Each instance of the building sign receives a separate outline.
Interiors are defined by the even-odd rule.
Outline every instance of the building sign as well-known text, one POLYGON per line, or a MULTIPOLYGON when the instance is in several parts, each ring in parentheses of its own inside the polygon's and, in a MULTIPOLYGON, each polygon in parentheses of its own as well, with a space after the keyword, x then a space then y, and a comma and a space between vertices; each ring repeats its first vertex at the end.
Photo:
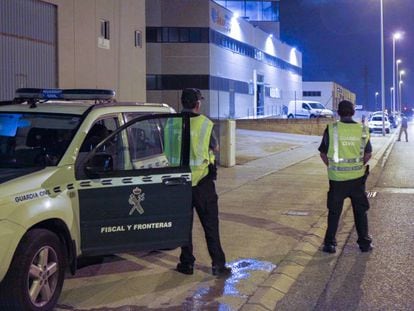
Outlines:
POLYGON ((270 97, 273 98, 281 98, 280 89, 278 88, 270 87, 270 97))
POLYGON ((211 19, 214 24, 220 28, 227 32, 230 32, 231 30, 231 16, 230 16, 226 13, 221 12, 219 9, 213 7, 212 9, 211 7, 211 19))

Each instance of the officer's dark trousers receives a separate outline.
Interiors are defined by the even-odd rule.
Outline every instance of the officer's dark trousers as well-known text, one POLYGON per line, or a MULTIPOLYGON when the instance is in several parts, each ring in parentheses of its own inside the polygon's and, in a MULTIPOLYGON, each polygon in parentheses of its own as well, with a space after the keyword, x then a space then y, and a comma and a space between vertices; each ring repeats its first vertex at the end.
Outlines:
POLYGON ((365 176, 357 179, 346 181, 329 181, 330 185, 327 201, 328 213, 328 226, 324 241, 325 245, 336 245, 336 237, 335 239, 339 221, 343 207, 344 200, 348 197, 351 199, 353 210, 355 224, 358 236, 357 244, 358 243, 360 247, 366 247, 370 245, 371 239, 368 234, 368 223, 367 212, 370 206, 365 191, 365 176))
MULTIPOLYGON (((212 260, 212 266, 224 267, 226 261, 224 253, 221 246, 219 232, 218 205, 218 198, 215 187, 215 183, 213 179, 207 176, 200 181, 198 185, 192 188, 192 195, 193 205, 198 215, 204 231, 209 254, 212 260)), ((192 237, 190 237, 190 245, 181 248, 180 262, 184 264, 193 264, 195 260, 193 253, 192 237)))

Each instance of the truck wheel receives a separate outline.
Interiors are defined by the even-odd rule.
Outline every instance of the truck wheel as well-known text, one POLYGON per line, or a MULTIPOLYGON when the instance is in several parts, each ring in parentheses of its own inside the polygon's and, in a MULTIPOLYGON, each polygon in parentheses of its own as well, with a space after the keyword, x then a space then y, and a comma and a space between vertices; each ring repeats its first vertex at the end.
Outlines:
POLYGON ((53 233, 44 229, 33 229, 25 234, 15 252, 12 262, 0 288, 0 310, 19 310, 42 311, 52 310, 58 299, 63 285, 66 261, 62 244, 57 236, 53 233))
POLYGON ((295 117, 291 114, 289 114, 288 117, 288 119, 293 119, 295 117))
POLYGON ((312 114, 313 115, 310 115, 311 120, 312 119, 317 117, 316 116, 312 114))

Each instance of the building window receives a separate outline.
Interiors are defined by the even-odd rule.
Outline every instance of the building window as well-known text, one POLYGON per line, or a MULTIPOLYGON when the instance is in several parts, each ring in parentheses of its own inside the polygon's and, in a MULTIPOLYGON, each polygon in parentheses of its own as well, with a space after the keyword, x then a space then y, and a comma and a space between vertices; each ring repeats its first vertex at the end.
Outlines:
POLYGON ((175 43, 179 42, 198 43, 209 43, 209 28, 191 27, 147 27, 146 36, 146 43, 175 43))
POLYGON ((110 25, 109 21, 102 19, 100 21, 100 37, 104 39, 109 40, 110 38, 110 25))
POLYGON ((253 21, 268 21, 277 22, 279 21, 280 1, 278 0, 239 0, 214 0, 216 2, 232 11, 232 12, 237 13, 244 18, 253 21))
POLYGON ((303 97, 321 97, 321 91, 303 91, 303 97))
POLYGON ((252 58, 265 63, 271 66, 292 72, 298 75, 302 75, 302 69, 274 56, 267 54, 260 50, 243 42, 238 41, 221 33, 208 28, 188 27, 146 27, 146 43, 179 43, 211 43, 232 51, 241 55, 252 58))
POLYGON ((142 46, 142 35, 141 31, 137 30, 134 33, 134 46, 137 47, 141 48, 142 46))

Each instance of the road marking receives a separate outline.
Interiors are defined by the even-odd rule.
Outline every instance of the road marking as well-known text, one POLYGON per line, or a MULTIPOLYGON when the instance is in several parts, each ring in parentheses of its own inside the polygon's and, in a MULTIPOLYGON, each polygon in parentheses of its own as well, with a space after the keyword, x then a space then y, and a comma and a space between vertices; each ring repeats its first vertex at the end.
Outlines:
POLYGON ((284 215, 295 216, 308 216, 309 214, 309 212, 299 211, 289 211, 283 214, 286 214, 284 215))

